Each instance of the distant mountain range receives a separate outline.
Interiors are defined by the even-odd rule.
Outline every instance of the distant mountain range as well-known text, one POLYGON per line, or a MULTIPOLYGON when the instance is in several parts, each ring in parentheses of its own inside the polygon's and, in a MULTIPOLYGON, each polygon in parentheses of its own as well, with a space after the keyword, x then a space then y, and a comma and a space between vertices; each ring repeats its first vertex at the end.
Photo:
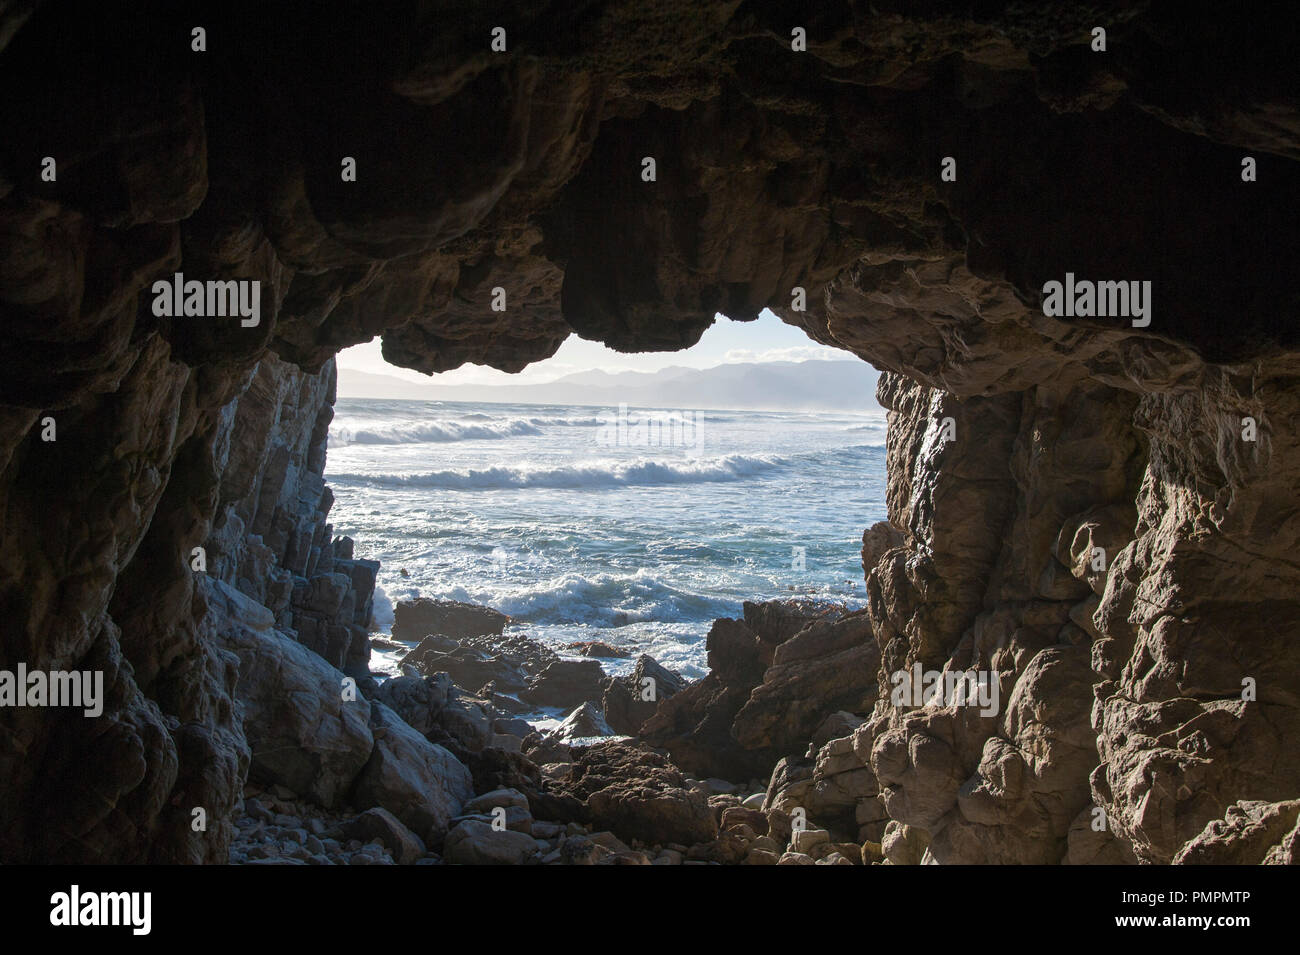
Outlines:
POLYGON ((869 364, 856 360, 812 360, 800 362, 727 363, 703 370, 674 366, 653 373, 589 371, 573 374, 548 383, 508 385, 443 385, 418 383, 391 376, 365 372, 344 367, 339 368, 339 397, 613 406, 624 403, 634 407, 770 410, 874 410, 877 373, 869 364))

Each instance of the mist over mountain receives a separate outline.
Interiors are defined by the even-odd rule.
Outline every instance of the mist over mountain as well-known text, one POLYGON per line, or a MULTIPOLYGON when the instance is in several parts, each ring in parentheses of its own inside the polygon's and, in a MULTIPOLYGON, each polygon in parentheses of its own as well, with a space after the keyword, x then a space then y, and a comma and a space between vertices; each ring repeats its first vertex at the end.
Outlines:
POLYGON ((341 397, 612 406, 625 402, 629 406, 761 410, 874 410, 877 373, 868 363, 856 360, 813 360, 723 364, 703 370, 676 366, 653 372, 609 372, 594 370, 577 373, 546 383, 507 385, 429 385, 340 366, 338 392, 341 397))

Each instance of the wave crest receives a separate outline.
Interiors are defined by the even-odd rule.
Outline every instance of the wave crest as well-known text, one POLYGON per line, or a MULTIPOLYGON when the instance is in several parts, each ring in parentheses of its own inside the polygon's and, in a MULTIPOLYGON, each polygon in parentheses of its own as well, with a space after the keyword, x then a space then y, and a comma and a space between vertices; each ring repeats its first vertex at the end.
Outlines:
POLYGON ((364 484, 393 487, 424 487, 455 490, 477 490, 523 488, 573 489, 624 486, 707 483, 744 480, 787 464, 786 459, 770 455, 754 456, 731 454, 719 458, 687 463, 673 463, 644 459, 626 463, 601 463, 553 468, 497 467, 482 469, 456 469, 410 474, 389 474, 327 473, 328 480, 341 483, 364 484))

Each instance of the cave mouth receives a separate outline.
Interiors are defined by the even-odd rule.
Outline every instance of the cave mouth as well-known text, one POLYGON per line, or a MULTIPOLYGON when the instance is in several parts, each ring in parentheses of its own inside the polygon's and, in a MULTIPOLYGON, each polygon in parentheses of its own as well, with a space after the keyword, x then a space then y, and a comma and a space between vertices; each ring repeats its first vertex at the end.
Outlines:
POLYGON ((333 492, 333 530, 354 540, 357 554, 379 561, 370 669, 381 677, 401 674, 401 659, 415 644, 394 639, 394 604, 424 597, 492 607, 513 619, 506 632, 529 636, 565 656, 595 656, 610 675, 624 676, 643 652, 693 681, 708 674, 705 638, 714 619, 741 616, 743 603, 793 598, 852 610, 866 603, 860 550, 863 529, 885 518, 885 412, 874 402, 876 372, 853 354, 807 343, 802 333, 769 314, 754 324, 720 320, 697 348, 641 358, 636 370, 599 367, 618 353, 585 344, 535 366, 524 384, 503 383, 519 376, 448 375, 405 381, 361 370, 359 358, 342 353, 325 477, 333 492), (759 348, 721 351, 734 333, 759 348), (762 350, 769 339, 806 344, 762 350))

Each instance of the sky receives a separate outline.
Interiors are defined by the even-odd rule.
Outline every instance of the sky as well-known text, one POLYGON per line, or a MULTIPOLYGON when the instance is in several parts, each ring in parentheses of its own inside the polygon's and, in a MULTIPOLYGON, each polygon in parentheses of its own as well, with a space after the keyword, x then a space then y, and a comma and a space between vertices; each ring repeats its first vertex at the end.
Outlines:
POLYGON ((782 322, 775 314, 765 309, 757 320, 749 323, 733 322, 720 315, 695 346, 685 351, 635 354, 624 354, 572 335, 550 359, 534 363, 515 376, 486 367, 468 364, 432 377, 387 364, 382 357, 380 339, 341 351, 337 362, 345 377, 347 368, 411 381, 442 384, 497 384, 544 383, 567 375, 590 370, 652 372, 671 366, 705 368, 731 362, 792 361, 853 357, 848 352, 816 344, 803 332, 782 322))

